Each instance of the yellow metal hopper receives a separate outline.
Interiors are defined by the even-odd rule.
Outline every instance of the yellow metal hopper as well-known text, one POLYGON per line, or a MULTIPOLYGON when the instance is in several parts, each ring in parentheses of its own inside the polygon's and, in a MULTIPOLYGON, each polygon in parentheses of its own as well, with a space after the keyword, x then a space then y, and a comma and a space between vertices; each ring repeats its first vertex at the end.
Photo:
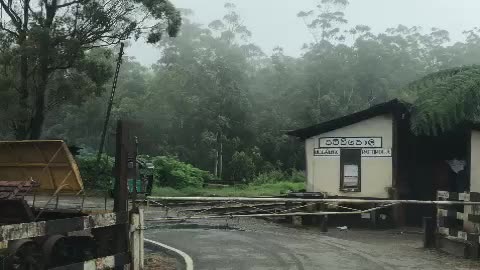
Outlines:
POLYGON ((31 179, 37 181, 41 186, 35 190, 39 193, 61 193, 78 194, 82 192, 84 188, 78 167, 65 142, 59 140, 39 141, 0 141, 0 181, 25 181, 31 179))

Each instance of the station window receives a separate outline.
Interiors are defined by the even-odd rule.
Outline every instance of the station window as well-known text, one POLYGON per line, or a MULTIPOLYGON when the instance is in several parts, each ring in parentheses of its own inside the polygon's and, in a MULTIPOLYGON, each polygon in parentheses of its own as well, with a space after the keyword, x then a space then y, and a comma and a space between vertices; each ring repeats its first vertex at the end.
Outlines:
POLYGON ((356 192, 360 192, 361 188, 361 149, 341 149, 340 158, 340 190, 345 191, 356 192))

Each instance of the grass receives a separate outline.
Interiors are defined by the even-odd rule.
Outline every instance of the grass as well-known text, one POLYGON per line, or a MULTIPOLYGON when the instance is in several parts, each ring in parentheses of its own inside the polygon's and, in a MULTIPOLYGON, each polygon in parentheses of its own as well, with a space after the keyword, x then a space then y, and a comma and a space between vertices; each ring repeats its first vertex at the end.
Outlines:
POLYGON ((304 183, 292 182, 278 182, 276 183, 270 183, 253 185, 255 184, 218 188, 209 187, 201 188, 193 188, 175 189, 168 187, 154 187, 152 196, 167 196, 171 197, 192 196, 206 196, 229 197, 236 197, 234 196, 243 197, 268 196, 276 196, 285 194, 289 191, 297 191, 305 188, 304 183))

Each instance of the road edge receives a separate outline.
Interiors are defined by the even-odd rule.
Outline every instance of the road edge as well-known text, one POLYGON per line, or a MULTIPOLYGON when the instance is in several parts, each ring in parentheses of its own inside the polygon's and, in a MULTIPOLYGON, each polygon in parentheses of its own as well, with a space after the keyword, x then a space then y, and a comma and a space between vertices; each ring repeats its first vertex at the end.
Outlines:
POLYGON ((167 245, 162 243, 147 239, 144 239, 144 246, 145 246, 150 249, 155 250, 159 250, 164 252, 176 258, 178 262, 180 262, 183 267, 184 270, 193 270, 194 266, 192 258, 186 253, 180 250, 167 245))

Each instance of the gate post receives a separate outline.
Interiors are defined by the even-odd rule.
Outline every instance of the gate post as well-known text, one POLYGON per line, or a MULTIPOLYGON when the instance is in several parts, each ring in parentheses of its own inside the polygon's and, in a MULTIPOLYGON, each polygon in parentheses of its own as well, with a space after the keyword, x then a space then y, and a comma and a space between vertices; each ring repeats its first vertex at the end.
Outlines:
POLYGON ((321 232, 325 232, 324 233, 328 232, 328 215, 323 215, 321 218, 321 232))
POLYGON ((131 270, 143 270, 144 266, 144 231, 143 233, 144 227, 144 214, 143 209, 138 209, 138 212, 131 212, 130 223, 131 232, 130 239, 130 246, 132 261, 130 267, 131 270))
POLYGON ((434 224, 433 219, 432 217, 423 217, 423 242, 424 248, 430 248, 434 247, 435 241, 435 228, 434 224))
POLYGON ((140 270, 139 251, 140 250, 139 243, 139 235, 138 231, 139 227, 139 214, 134 212, 131 212, 130 219, 130 246, 131 260, 130 269, 133 270, 140 270))
POLYGON ((468 240, 471 244, 470 249, 469 256, 471 259, 478 260, 480 256, 480 247, 479 238, 479 234, 468 234, 468 240))

